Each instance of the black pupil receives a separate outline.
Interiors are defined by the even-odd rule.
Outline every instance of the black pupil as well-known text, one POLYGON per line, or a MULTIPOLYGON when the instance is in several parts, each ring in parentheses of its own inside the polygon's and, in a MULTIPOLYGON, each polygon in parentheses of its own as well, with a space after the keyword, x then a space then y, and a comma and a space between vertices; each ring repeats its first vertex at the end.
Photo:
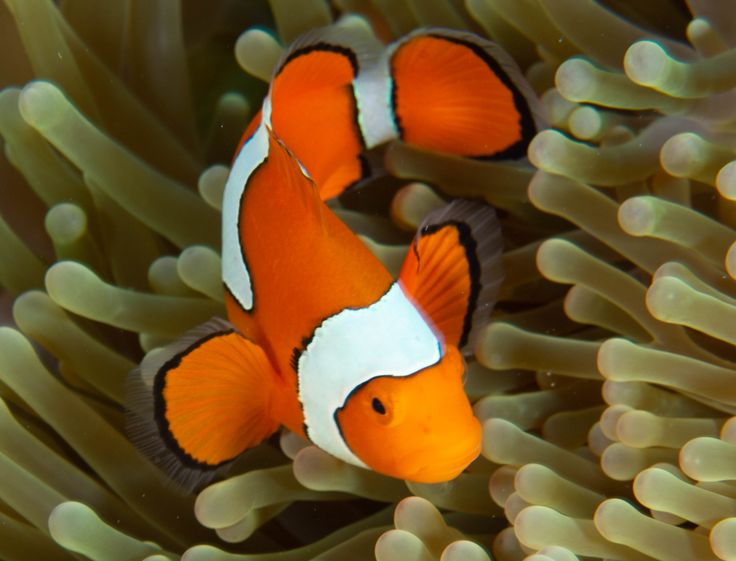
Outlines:
POLYGON ((378 413, 382 415, 386 414, 386 410, 382 402, 377 398, 373 398, 372 402, 372 406, 374 410, 378 413))

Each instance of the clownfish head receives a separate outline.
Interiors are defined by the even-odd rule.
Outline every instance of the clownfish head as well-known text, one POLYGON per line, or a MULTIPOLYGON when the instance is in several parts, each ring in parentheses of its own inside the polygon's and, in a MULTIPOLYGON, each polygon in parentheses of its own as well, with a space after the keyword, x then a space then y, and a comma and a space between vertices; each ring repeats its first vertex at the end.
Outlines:
POLYGON ((393 477, 423 483, 437 483, 455 478, 479 455, 481 444, 481 429, 479 421, 473 416, 471 407, 463 388, 464 362, 456 347, 448 346, 440 361, 409 376, 402 377, 380 376, 372 379, 356 389, 335 416, 341 434, 351 451, 371 469, 393 477))

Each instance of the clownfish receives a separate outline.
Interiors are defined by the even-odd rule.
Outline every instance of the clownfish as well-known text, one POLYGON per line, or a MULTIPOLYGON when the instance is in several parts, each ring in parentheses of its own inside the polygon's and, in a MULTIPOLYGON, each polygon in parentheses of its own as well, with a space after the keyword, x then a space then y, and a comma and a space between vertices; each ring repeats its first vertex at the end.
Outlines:
POLYGON ((222 274, 228 320, 212 319, 165 348, 149 354, 129 378, 129 431, 134 444, 182 486, 192 489, 209 480, 247 449, 256 446, 283 426, 345 462, 397 478, 424 483, 444 482, 458 476, 480 453, 481 429, 463 388, 464 363, 493 308, 502 278, 502 235, 494 209, 483 203, 458 199, 428 215, 418 229, 397 280, 325 203, 366 176, 365 149, 394 138, 461 156, 479 158, 521 158, 536 122, 515 75, 509 77, 507 60, 497 61, 484 41, 467 34, 438 29, 414 34, 381 52, 367 39, 360 50, 329 29, 296 42, 279 63, 261 111, 242 137, 225 189, 222 219, 222 274), (482 96, 507 87, 507 94, 493 98, 493 117, 470 118, 469 106, 480 101, 455 84, 464 71, 482 96), (442 100, 445 108, 421 121, 422 99, 442 100), (450 70, 449 80, 433 67, 432 60, 450 70), (288 93, 300 83, 302 87, 289 104, 288 93))

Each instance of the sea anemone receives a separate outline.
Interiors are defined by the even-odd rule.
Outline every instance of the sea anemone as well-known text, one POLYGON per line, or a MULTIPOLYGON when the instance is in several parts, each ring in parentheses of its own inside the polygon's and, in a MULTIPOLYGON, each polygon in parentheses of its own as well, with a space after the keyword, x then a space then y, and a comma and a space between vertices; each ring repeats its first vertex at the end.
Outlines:
POLYGON ((582 559, 736 560, 736 390, 736 202, 736 8, 715 0, 633 2, 580 0, 417 0, 183 1, 6 0, 1 6, 0 129, 6 158, 0 160, 0 301, 8 313, 0 337, 0 557, 12 561, 88 558, 94 560, 277 561, 358 559, 444 561, 570 561, 582 559), (504 163, 460 160, 393 142, 382 155, 391 177, 377 181, 332 206, 392 271, 397 271, 411 233, 427 212, 452 197, 482 197, 502 211, 507 276, 494 317, 469 364, 466 388, 484 428, 483 455, 454 481, 437 485, 406 483, 344 464, 286 432, 245 454, 226 477, 193 495, 181 495, 125 438, 122 408, 124 379, 143 355, 223 310, 219 266, 219 206, 229 158, 285 45, 304 31, 339 19, 371 28, 384 42, 427 24, 472 30, 498 41, 519 63, 544 104, 550 128, 539 133, 529 148, 529 162, 504 163))

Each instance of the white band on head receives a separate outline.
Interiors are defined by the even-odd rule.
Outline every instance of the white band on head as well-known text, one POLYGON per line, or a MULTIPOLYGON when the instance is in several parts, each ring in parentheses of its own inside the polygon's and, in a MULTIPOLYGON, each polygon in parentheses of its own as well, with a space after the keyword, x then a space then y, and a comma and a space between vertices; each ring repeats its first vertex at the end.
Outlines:
POLYGON ((442 358, 440 341, 415 307, 408 299, 398 283, 394 283, 388 292, 372 305, 358 309, 347 309, 327 319, 315 330, 313 337, 298 360, 299 396, 303 409, 307 434, 316 445, 339 459, 363 467, 367 467, 348 447, 340 433, 335 414, 354 390, 371 379, 381 376, 404 377, 437 363, 442 358))
POLYGON ((265 126, 261 124, 253 135, 243 146, 239 152, 233 164, 225 187, 222 211, 222 276, 227 289, 245 310, 250 310, 253 306, 253 294, 251 281, 244 255, 244 249, 240 243, 239 218, 242 198, 249 179, 253 171, 267 158, 269 145, 268 133, 265 126))

